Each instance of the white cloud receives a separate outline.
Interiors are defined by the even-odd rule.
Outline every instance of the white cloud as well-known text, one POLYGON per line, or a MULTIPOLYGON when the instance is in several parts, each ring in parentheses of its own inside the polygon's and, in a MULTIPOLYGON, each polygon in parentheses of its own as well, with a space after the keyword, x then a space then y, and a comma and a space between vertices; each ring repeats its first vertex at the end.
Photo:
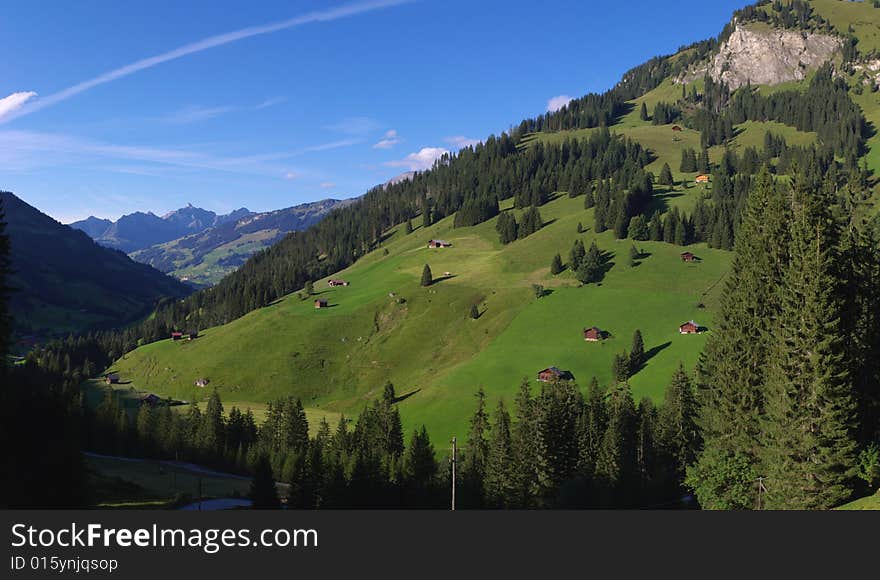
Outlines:
POLYGON ((304 148, 297 154, 309 152, 318 152, 336 149, 351 146, 365 142, 363 138, 353 138, 351 139, 347 139, 310 146, 304 148))
POLYGON ((177 125, 190 124, 210 119, 234 111, 235 107, 227 106, 211 107, 189 106, 163 117, 164 122, 177 125))
POLYGON ((332 189, 336 187, 336 184, 332 182, 324 182, 319 185, 323 189, 332 189))
POLYGON ((289 180, 293 180, 298 178, 302 175, 301 174, 293 171, 286 171, 284 175, 284 179, 289 180))
POLYGON ((0 121, 22 107, 26 103, 33 98, 37 96, 37 92, 29 91, 27 92, 17 92, 0 99, 0 121))
POLYGON ((286 101, 287 97, 280 97, 274 97, 268 98, 256 105, 255 109, 259 110, 271 107, 282 103, 286 101))
POLYGON ((289 19, 265 25, 249 27, 203 39, 152 57, 145 58, 84 81, 38 100, 26 107, 19 108, 13 113, 0 117, 0 123, 25 115, 56 104, 93 88, 176 59, 251 37, 267 34, 316 22, 327 22, 409 2, 410 0, 371 0, 344 5, 323 11, 314 11, 289 19))
POLYGON ((386 162, 385 165, 392 167, 405 167, 412 171, 423 171, 431 168, 436 160, 449 153, 448 149, 436 147, 426 147, 414 153, 407 155, 404 159, 386 162))
POLYGON ((28 171, 45 167, 80 166, 86 162, 95 163, 103 169, 119 171, 137 167, 143 171, 153 170, 161 166, 181 169, 218 171, 274 177, 288 173, 290 169, 273 162, 292 157, 299 153, 273 153, 244 156, 219 156, 203 151, 132 145, 123 145, 90 140, 67 135, 27 131, 0 131, 0 171, 28 171), (132 165, 134 161, 147 166, 132 165))
POLYGON ((463 136, 452 136, 444 139, 445 142, 455 149, 459 149, 471 146, 475 146, 482 141, 475 139, 470 139, 463 136))
POLYGON ((373 145, 373 149, 389 149, 400 143, 400 139, 398 135, 397 131, 392 129, 386 132, 382 140, 373 145))
POLYGON ((572 96, 566 95, 559 95, 552 98, 548 100, 547 107, 547 112, 553 112, 557 111, 565 106, 574 99, 572 96))

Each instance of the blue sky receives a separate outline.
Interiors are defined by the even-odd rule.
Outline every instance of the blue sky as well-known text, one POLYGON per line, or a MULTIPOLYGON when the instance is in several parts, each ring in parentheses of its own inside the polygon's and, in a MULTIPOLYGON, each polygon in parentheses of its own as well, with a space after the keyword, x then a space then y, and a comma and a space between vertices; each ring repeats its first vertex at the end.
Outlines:
POLYGON ((683 0, 669 4, 638 0, 624 2, 455 0, 273 1, 47 1, 19 3, 0 23, 6 56, 0 60, 0 186, 65 223, 91 215, 110 218, 138 210, 160 214, 190 203, 222 213, 243 206, 259 212, 328 197, 352 197, 402 172, 427 167, 435 155, 499 132, 546 110, 553 98, 609 89, 627 69, 655 55, 673 52, 681 45, 716 35, 742 2, 683 0))

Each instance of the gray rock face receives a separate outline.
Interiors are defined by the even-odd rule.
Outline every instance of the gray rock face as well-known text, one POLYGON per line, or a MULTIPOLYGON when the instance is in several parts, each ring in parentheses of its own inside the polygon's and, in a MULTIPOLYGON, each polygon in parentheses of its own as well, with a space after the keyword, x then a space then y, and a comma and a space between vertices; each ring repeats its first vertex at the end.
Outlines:
POLYGON ((829 61, 842 45, 841 39, 831 35, 794 30, 769 28, 761 26, 737 25, 728 40, 721 45, 718 52, 708 64, 693 70, 680 80, 688 82, 708 72, 713 80, 725 82, 733 90, 750 82, 754 84, 771 85, 804 79, 808 72, 817 68, 829 61))

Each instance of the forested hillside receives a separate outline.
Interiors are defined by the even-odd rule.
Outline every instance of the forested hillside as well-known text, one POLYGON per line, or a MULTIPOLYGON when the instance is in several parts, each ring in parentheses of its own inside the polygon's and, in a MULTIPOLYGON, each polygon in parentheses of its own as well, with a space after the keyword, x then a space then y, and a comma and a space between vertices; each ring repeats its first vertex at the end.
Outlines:
POLYGON ((30 353, 29 366, 80 378, 94 375, 96 367, 119 373, 143 392, 177 400, 208 401, 209 419, 194 405, 185 416, 126 408, 125 394, 89 382, 83 387, 105 401, 92 418, 92 441, 120 441, 121 452, 152 455, 176 453, 228 468, 291 481, 293 505, 316 508, 324 497, 343 506, 435 505, 437 488, 447 480, 430 442, 465 436, 465 503, 475 507, 678 507, 683 494, 694 491, 700 507, 716 509, 827 509, 866 492, 879 481, 880 259, 874 223, 880 104, 877 78, 865 76, 878 55, 867 30, 880 29, 880 10, 868 4, 793 0, 760 3, 737 12, 719 36, 635 67, 605 94, 591 94, 437 161, 432 169, 369 191, 360 200, 257 254, 214 287, 160 307, 150 319, 120 332, 93 334, 30 353), (838 47, 821 62, 797 63, 798 79, 733 87, 711 65, 740 26, 833 36, 838 47), (335 435, 326 423, 310 437, 305 414, 338 418, 335 435), (168 339, 172 331, 199 332, 190 342, 168 339), (352 432, 342 414, 358 417, 352 432), (224 415, 220 397, 236 410, 224 415), (168 439, 167 432, 195 434, 168 439))
POLYGON ((58 223, 8 192, 0 192, 0 197, 8 219, 13 275, 10 284, 15 290, 11 301, 16 335, 20 338, 42 339, 98 329, 119 328, 147 316, 163 301, 181 298, 191 293, 191 288, 147 266, 134 262, 123 253, 99 246, 84 233, 58 223))

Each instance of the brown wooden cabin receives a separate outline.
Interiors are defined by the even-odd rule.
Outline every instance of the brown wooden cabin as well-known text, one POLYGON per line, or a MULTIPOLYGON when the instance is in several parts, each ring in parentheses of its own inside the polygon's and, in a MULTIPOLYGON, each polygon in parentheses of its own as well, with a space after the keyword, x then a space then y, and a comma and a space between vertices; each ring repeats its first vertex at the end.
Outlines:
POLYGON ((552 366, 540 371, 537 376, 537 380, 540 382, 553 382, 561 380, 573 380, 573 376, 571 372, 562 370, 555 366, 552 366))
POLYGON ((692 320, 680 325, 679 330, 680 334, 699 334, 701 331, 701 327, 695 322, 692 320))
POLYGON ((688 251, 687 251, 680 253, 681 260, 685 262, 693 262, 697 260, 697 257, 692 253, 688 251))
POLYGON ((182 332, 172 332, 171 335, 171 339, 175 341, 180 340, 184 337, 182 332))
POLYGON ((709 183, 710 181, 710 176, 706 174, 700 174, 702 175, 697 175, 695 179, 695 183, 709 183))
POLYGON ((428 243, 428 248, 444 248, 451 247, 452 244, 443 240, 430 240, 428 243))
POLYGON ((195 332, 189 332, 188 335, 188 340, 193 340, 197 338, 198 338, 199 335, 198 331, 193 331, 195 332))
POLYGON ((112 373, 105 376, 105 380, 106 384, 110 385, 113 384, 119 384, 120 380, 120 376, 116 373, 112 373))
POLYGON ((603 340, 605 337, 605 332, 598 328, 596 326, 584 329, 583 334, 585 341, 595 342, 603 340))
POLYGON ((317 309, 327 308, 328 306, 328 301, 324 299, 316 299, 314 303, 314 307, 317 309))
POLYGON ((349 282, 344 280, 336 279, 332 279, 327 282, 330 287, 347 286, 349 285, 349 282))
POLYGON ((154 394, 150 393, 145 395, 144 395, 139 398, 139 404, 144 405, 155 406, 163 400, 158 396, 154 394))
POLYGON ((682 128, 680 126, 676 125, 675 124, 672 128, 672 131, 675 132, 682 132, 682 128))

